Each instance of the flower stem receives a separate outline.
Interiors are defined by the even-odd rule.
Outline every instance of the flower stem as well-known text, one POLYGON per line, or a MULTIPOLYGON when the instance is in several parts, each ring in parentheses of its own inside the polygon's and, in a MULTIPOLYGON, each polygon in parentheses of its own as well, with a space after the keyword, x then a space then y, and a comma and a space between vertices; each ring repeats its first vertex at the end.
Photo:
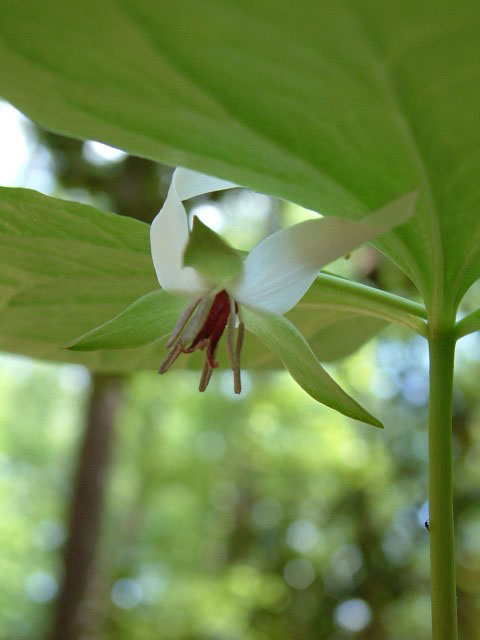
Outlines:
POLYGON ((478 309, 466 316, 462 319, 456 324, 456 335, 457 339, 474 332, 478 331, 480 328, 480 309, 478 309))
POLYGON ((455 558, 453 514, 452 461, 452 408, 455 338, 453 329, 429 335, 430 368, 429 439, 429 503, 430 555, 432 590, 432 640, 457 640, 457 617, 455 575, 455 558))
POLYGON ((316 279, 302 300, 298 303, 298 307, 306 309, 324 308, 328 307, 363 315, 367 315, 375 317, 404 326, 426 337, 427 331, 426 319, 428 314, 422 305, 393 294, 328 273, 322 272, 316 279))

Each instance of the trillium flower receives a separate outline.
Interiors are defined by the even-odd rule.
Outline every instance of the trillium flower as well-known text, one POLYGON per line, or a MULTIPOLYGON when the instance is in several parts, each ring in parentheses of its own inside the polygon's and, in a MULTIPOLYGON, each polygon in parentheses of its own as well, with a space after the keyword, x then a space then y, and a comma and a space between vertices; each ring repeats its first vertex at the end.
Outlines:
POLYGON ((372 240, 407 220, 414 212, 416 194, 408 194, 357 221, 333 217, 312 219, 274 233, 258 243, 246 257, 227 244, 222 238, 195 217, 191 233, 183 201, 205 193, 237 187, 234 183, 183 169, 174 172, 166 201, 150 227, 151 254, 160 289, 142 297, 113 319, 75 340, 68 348, 85 350, 131 348, 157 342, 168 335, 167 352, 159 370, 163 374, 183 354, 204 349, 205 357, 199 388, 205 390, 217 364, 217 350, 223 334, 234 378, 234 392, 241 391, 240 368, 245 329, 255 334, 281 361, 304 390, 317 400, 349 416, 381 427, 379 422, 342 390, 321 366, 305 339, 284 315, 301 299, 323 267, 366 241, 372 240))
POLYGON ((272 234, 255 246, 245 259, 198 219, 194 220, 193 229, 190 235, 183 201, 207 192, 235 188, 236 184, 183 169, 176 169, 164 205, 152 223, 150 232, 152 257, 159 284, 170 293, 191 297, 191 301, 182 314, 167 344, 170 350, 160 367, 160 373, 164 373, 181 353, 190 353, 198 349, 205 349, 206 357, 200 383, 200 391, 204 391, 214 368, 218 366, 215 357, 220 338, 227 328, 226 345, 234 376, 234 391, 240 394, 240 359, 245 327, 268 314, 283 315, 299 301, 310 286, 322 267, 364 242, 381 234, 410 215, 410 196, 387 215, 385 211, 379 211, 357 222, 331 217, 307 221, 272 234), (234 340, 235 327, 238 327, 238 339, 234 340))

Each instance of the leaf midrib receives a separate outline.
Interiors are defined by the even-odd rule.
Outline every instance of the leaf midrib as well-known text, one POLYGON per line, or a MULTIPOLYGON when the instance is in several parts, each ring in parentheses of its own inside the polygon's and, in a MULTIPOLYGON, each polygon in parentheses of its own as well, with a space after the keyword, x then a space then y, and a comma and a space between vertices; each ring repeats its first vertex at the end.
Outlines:
MULTIPOLYGON (((176 69, 179 74, 198 91, 201 91, 241 127, 265 142, 270 146, 280 151, 283 157, 291 157, 298 166, 302 166, 332 183, 337 192, 344 194, 359 211, 365 212, 368 208, 353 191, 321 167, 312 163, 309 159, 294 153, 277 139, 273 139, 257 127, 251 121, 244 118, 240 118, 238 113, 233 112, 217 93, 211 91, 203 84, 199 84, 188 70, 163 49, 160 49, 159 44, 149 35, 148 31, 138 18, 131 13, 120 0, 115 3, 122 6, 125 14, 130 19, 137 29, 148 41, 151 46, 156 48, 161 56, 167 59, 170 66, 176 69)), ((422 282, 422 275, 406 245, 398 236, 390 234, 389 239, 390 244, 402 258, 414 275, 417 282, 422 282)), ((389 76, 383 71, 381 76, 384 93, 391 97, 395 97, 395 93, 385 81, 389 76)), ((399 99, 395 99, 392 106, 396 112, 402 114, 403 119, 407 122, 403 111, 400 107, 399 99)), ((420 166, 425 167, 420 153, 416 153, 420 162, 420 166)), ((372 58, 379 67, 379 57, 377 53, 372 58)), ((425 184, 429 185, 429 181, 425 171, 423 171, 425 184)), ((310 206, 306 202, 298 202, 304 206, 310 206)), ((368 40, 362 33, 363 38, 368 44, 368 40)))
MULTIPOLYGON (((305 157, 292 152, 289 147, 278 139, 273 139, 262 130, 255 126, 251 121, 239 117, 238 113, 232 111, 219 94, 212 91, 204 84, 200 84, 192 75, 171 53, 160 47, 158 42, 153 39, 138 17, 133 15, 121 1, 117 0, 116 5, 120 7, 136 29, 139 34, 143 36, 152 47, 158 51, 159 55, 167 61, 171 68, 176 70, 179 75, 197 91, 205 96, 242 129, 246 129, 256 137, 262 140, 275 150, 279 150, 284 158, 291 158, 298 167, 304 167, 311 174, 315 174, 330 182, 353 203, 361 210, 366 210, 365 203, 361 202, 356 194, 333 176, 305 157)), ((306 206, 307 202, 297 203, 306 206)))
POLYGON ((408 111, 401 99, 400 93, 396 88, 394 75, 387 62, 386 58, 379 53, 379 47, 376 43, 371 30, 360 18, 359 13, 354 10, 349 0, 344 0, 344 5, 350 12, 355 23, 360 27, 362 39, 368 47, 384 95, 398 119, 399 129, 420 178, 425 207, 428 216, 431 233, 432 258, 431 265, 432 283, 424 283, 423 273, 416 268, 418 282, 423 282, 423 293, 430 291, 431 299, 424 302, 429 308, 432 322, 437 322, 446 302, 444 298, 444 255, 443 242, 440 225, 440 215, 435 201, 434 192, 426 163, 419 139, 416 135, 408 119, 408 111))

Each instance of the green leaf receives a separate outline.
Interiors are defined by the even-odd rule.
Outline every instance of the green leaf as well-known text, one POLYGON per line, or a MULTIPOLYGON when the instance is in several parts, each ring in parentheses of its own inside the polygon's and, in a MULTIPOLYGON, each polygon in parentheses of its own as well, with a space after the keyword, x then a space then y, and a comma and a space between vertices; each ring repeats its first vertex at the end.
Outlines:
MULTIPOLYGON (((92 207, 45 196, 31 190, 0 188, 0 349, 50 360, 82 363, 98 371, 125 371, 144 366, 146 352, 75 354, 61 348, 69 341, 108 320, 142 295, 158 287, 149 250, 149 226, 135 220, 100 211, 92 207)), ((163 349, 158 349, 157 362, 162 357, 163 349)))
POLYGON ((272 314, 259 314, 242 306, 246 327, 253 333, 278 357, 298 384, 311 396, 318 401, 350 417, 378 427, 383 427, 381 423, 358 404, 355 400, 345 393, 321 366, 312 350, 304 338, 291 322, 285 317, 272 314))
POLYGON ((342 359, 350 355, 379 334, 389 324, 375 318, 353 314, 340 315, 337 311, 328 322, 325 312, 316 315, 319 322, 315 331, 308 332, 308 341, 317 358, 322 362, 334 362, 342 359))
POLYGON ((199 3, 195 0, 121 0, 117 2, 86 0, 19 1, 3 3, 0 25, 0 84, 2 95, 46 127, 82 138, 97 139, 139 155, 204 171, 287 199, 323 213, 355 218, 417 187, 422 193, 416 218, 375 243, 407 273, 421 291, 434 324, 453 316, 458 300, 480 273, 480 167, 478 114, 480 110, 480 4, 465 0, 445 2, 407 0, 402 3, 367 0, 337 3, 313 0, 276 0, 199 3))
POLYGON ((199 218, 195 216, 188 244, 185 249, 183 262, 185 266, 193 267, 208 279, 215 283, 220 284, 229 280, 240 272, 243 266, 243 260, 240 254, 231 247, 217 234, 202 222, 199 218))
POLYGON ((404 298, 327 273, 321 273, 301 300, 287 315, 308 339, 309 343, 318 359, 323 362, 328 362, 342 359, 355 351, 385 328, 391 322, 426 336, 426 312, 423 306, 404 298))
POLYGON ((114 318, 74 340, 65 347, 75 351, 86 351, 120 349, 130 349, 150 344, 168 336, 172 331, 178 318, 186 304, 186 301, 163 290, 159 289, 139 298, 114 318))
MULTIPOLYGON (((0 188, 0 350, 52 361, 84 364, 95 371, 122 373, 143 369, 156 369, 165 356, 163 339, 139 348, 104 350, 87 353, 65 349, 65 345, 115 317, 136 300, 139 313, 138 339, 134 335, 134 327, 130 327, 130 343, 141 342, 156 333, 157 325, 160 335, 172 319, 174 311, 172 302, 165 310, 162 304, 166 298, 159 291, 150 253, 149 225, 141 222, 101 211, 92 207, 45 196, 34 191, 23 189, 0 188), (148 309, 137 300, 146 294, 151 294, 141 300, 151 305, 149 317, 145 313, 148 309), (159 324, 155 325, 154 314, 158 314, 159 324)), ((249 367, 262 366, 267 360, 270 366, 277 366, 266 349, 252 339, 246 350, 245 365, 249 367)), ((179 361, 177 366, 201 368, 201 357, 195 355, 179 361)), ((179 297, 177 304, 179 313, 184 302, 179 297)))
MULTIPOLYGON (((165 333, 184 303, 181 299, 163 306, 169 295, 159 291, 151 262, 148 225, 87 206, 44 196, 31 190, 0 188, 0 349, 50 360, 82 363, 98 371, 124 372, 142 368, 156 368, 164 356, 163 343, 156 338, 165 333), (110 320, 121 312, 123 320, 132 320, 128 342, 115 344, 110 333, 110 351, 87 353, 62 349, 65 344, 110 320), (138 313, 138 335, 132 322, 138 313), (135 300, 129 313, 124 317, 123 312, 135 300), (137 299, 148 292, 141 305, 137 299), (147 346, 132 349, 141 343, 147 346)), ((421 319, 426 313, 420 305, 331 275, 321 274, 301 301, 288 315, 308 340, 320 360, 334 360, 351 353, 383 327, 382 321, 393 321, 423 333, 421 319)), ((245 346, 243 364, 250 368, 270 368, 278 366, 277 359, 251 335, 245 346)), ((199 357, 180 359, 179 365, 194 368, 201 366, 199 357)), ((220 366, 229 366, 219 350, 220 366)))
MULTIPOLYGON (((129 339, 132 347, 162 333, 174 316, 173 303, 164 309, 165 294, 159 292, 150 254, 149 227, 145 223, 100 211, 92 207, 45 196, 31 190, 0 188, 0 345, 0 350, 19 353, 43 359, 84 364, 97 371, 126 372, 142 368, 157 368, 165 354, 162 340, 134 349, 118 349, 88 353, 61 348, 76 338, 109 321, 135 301, 133 308, 140 312, 137 338, 132 325, 129 339), (167 309, 172 309, 172 315, 166 318, 167 309), (137 299, 148 293, 141 304, 137 299)), ((274 356, 251 335, 245 346, 243 364, 247 367, 271 368, 278 366, 274 356)), ((318 315, 312 327, 312 315, 306 307, 305 312, 297 315, 298 326, 309 335, 319 330, 324 320, 318 315)), ((178 366, 201 367, 201 356, 180 359, 178 366)), ((327 320, 330 324, 342 314, 330 310, 327 320)), ((220 354, 221 366, 228 366, 227 359, 220 354)), ((178 298, 179 312, 184 301, 178 298)))

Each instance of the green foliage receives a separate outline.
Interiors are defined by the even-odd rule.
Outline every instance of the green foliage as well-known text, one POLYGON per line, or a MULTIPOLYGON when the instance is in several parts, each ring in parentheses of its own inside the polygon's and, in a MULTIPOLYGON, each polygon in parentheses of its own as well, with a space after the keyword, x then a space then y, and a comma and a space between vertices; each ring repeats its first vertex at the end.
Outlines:
POLYGON ((92 0, 66 3, 51 0, 41 5, 23 0, 3 7, 0 29, 0 76, 3 95, 46 126, 83 138, 95 138, 144 157, 194 168, 297 202, 323 213, 356 217, 414 188, 421 188, 420 210, 414 220, 377 243, 408 274, 420 290, 435 322, 452 315, 463 292, 480 274, 478 213, 478 183, 480 132, 476 120, 480 109, 479 30, 480 11, 467 0, 454 3, 386 3, 375 0, 338 4, 308 0, 292 5, 288 0, 203 4, 190 0, 181 3, 123 0, 122 4, 103 3, 100 11, 92 0))
POLYGON ((387 325, 383 322, 371 317, 348 314, 342 315, 338 313, 334 313, 330 323, 326 318, 327 312, 320 312, 323 321, 313 329, 313 333, 308 342, 318 359, 322 362, 334 362, 350 355, 356 351, 364 344, 379 334, 387 325))
MULTIPOLYGON (((281 640, 295 635, 305 640, 349 638, 351 633, 338 627, 333 619, 336 606, 355 597, 366 601, 372 613, 372 623, 357 634, 363 640, 429 640, 428 537, 418 510, 426 499, 426 435, 420 428, 426 408, 401 402, 402 391, 386 393, 390 384, 415 376, 418 383, 418 339, 405 344, 384 340, 376 357, 370 346, 337 372, 346 388, 357 396, 379 379, 387 399, 378 403, 377 412, 388 417, 388 428, 380 432, 353 423, 313 402, 283 374, 245 380, 246 392, 241 402, 229 392, 230 380, 214 376, 207 396, 195 391, 196 373, 182 372, 161 378, 147 372, 135 375, 128 384, 126 401, 117 424, 113 463, 106 500, 95 597, 87 606, 89 622, 101 625, 94 636, 102 640, 157 640, 159 631, 173 640, 218 636, 281 640), (142 601, 128 610, 129 598, 112 600, 118 580, 133 580, 133 597, 140 586, 142 601), (300 582, 294 587, 285 578, 288 563, 300 560, 300 582), (308 584, 310 567, 314 568, 314 581, 308 584)), ((53 601, 39 602, 34 578, 41 572, 58 581, 66 515, 71 498, 70 485, 86 401, 85 372, 76 367, 43 365, 18 358, 1 359, 0 456, 2 516, 0 523, 2 594, 0 601, 0 636, 6 640, 44 637, 53 601)), ((460 355, 456 420, 461 425, 456 442, 459 603, 463 638, 478 640, 480 557, 478 549, 480 514, 477 492, 471 490, 478 482, 478 361, 470 359, 479 342, 475 339, 460 355)))
MULTIPOLYGON (((159 291, 151 260, 148 224, 101 211, 93 207, 48 197, 30 190, 2 188, 0 192, 0 240, 2 244, 0 287, 0 345, 2 349, 56 361, 66 360, 84 364, 97 371, 126 372, 142 367, 157 367, 164 354, 161 339, 172 325, 184 302, 159 291), (102 348, 115 349, 90 354, 66 351, 63 347, 105 321, 109 332, 112 328, 111 318, 121 312, 122 336, 114 343, 112 333, 102 348), (149 344, 153 345, 125 352, 120 350, 149 344), (138 298, 142 299, 123 313, 124 309, 138 298), (168 307, 161 307, 169 299, 168 307)), ((326 353, 323 341, 315 340, 319 354, 331 361, 352 352, 384 326, 376 318, 398 321, 409 326, 418 321, 414 314, 422 315, 421 307, 393 297, 400 309, 393 313, 388 304, 363 299, 361 293, 367 289, 356 286, 356 304, 352 305, 352 284, 326 275, 308 293, 292 314, 296 325, 307 337, 316 335, 323 326, 328 326, 331 339, 326 353), (375 318, 357 316, 361 309, 375 318)), ((254 367, 278 366, 268 351, 251 337, 246 346, 244 365, 254 367)), ((188 362, 188 366, 199 366, 196 358, 188 362)))
POLYGON ((275 353, 296 381, 307 393, 320 402, 346 415, 381 428, 381 423, 367 412, 342 390, 321 366, 308 344, 295 327, 284 317, 279 315, 254 313, 246 308, 241 311, 244 315, 247 328, 251 331, 275 353))
MULTIPOLYGON (((247 326, 260 340, 287 368, 293 377, 304 390, 317 400, 351 417, 379 426, 379 422, 361 407, 340 388, 321 366, 312 350, 297 329, 285 317, 255 313, 242 307, 242 314, 247 326)), ((159 289, 144 296, 135 302, 117 316, 73 341, 66 347, 74 351, 84 351, 118 349, 129 349, 158 342, 167 337, 171 332, 185 304, 184 300, 159 289)), ((360 324, 359 329, 347 343, 343 345, 344 352, 352 351, 372 335, 372 326, 360 324)), ((339 338, 336 328, 345 329, 341 324, 329 329, 327 320, 326 329, 330 334, 331 344, 329 348, 329 356, 338 352, 339 338)), ((315 324, 317 342, 323 345, 325 337, 318 329, 318 320, 315 324)), ((251 347, 247 353, 247 361, 254 362, 254 358, 248 357, 252 352, 251 347)), ((384 323, 373 327, 376 332, 384 323)))
POLYGON ((477 310, 469 314, 465 317, 458 321, 456 327, 456 336, 458 339, 471 333, 478 331, 480 328, 480 309, 477 310))
POLYGON ((146 345, 160 341, 171 333, 186 301, 163 290, 158 289, 138 299, 117 316, 70 343, 65 347, 74 351, 88 351, 118 349, 129 349, 146 345))
POLYGON ((74 356, 62 348, 67 342, 113 316, 138 297, 157 287, 149 250, 148 226, 132 219, 102 212, 88 206, 47 197, 33 191, 5 188, 0 190, 0 241, 2 248, 0 255, 0 310, 1 346, 3 350, 24 353, 40 358, 81 362, 97 369, 125 371, 139 365, 145 355, 132 353, 128 360, 126 354, 100 353, 74 356))
MULTIPOLYGON (((355 219, 413 189, 421 191, 416 217, 375 243, 417 286, 427 310, 431 353, 438 356, 432 375, 430 443, 432 527, 433 597, 434 638, 456 638, 450 459, 450 395, 454 339, 478 328, 477 311, 454 329, 456 313, 463 295, 480 274, 479 172, 480 52, 480 8, 469 1, 392 3, 375 0, 342 3, 280 0, 219 2, 131 0, 98 3, 88 0, 34 2, 22 0, 3 6, 0 27, 0 83, 2 95, 47 127, 82 138, 98 139, 138 155, 199 170, 295 202, 321 213, 355 219), (449 341, 451 362, 433 347, 449 341)), ((116 244, 102 226, 96 240, 73 205, 65 205, 73 225, 67 230, 63 224, 42 237, 29 213, 13 231, 8 213, 18 214, 29 198, 1 191, 0 222, 7 238, 2 283, 3 323, 7 348, 48 357, 52 350, 50 315, 38 313, 59 306, 58 321, 70 330, 76 321, 81 333, 87 329, 84 312, 91 305, 90 327, 121 311, 120 296, 128 304, 152 288, 135 271, 146 255, 137 256, 130 281, 125 269, 113 273, 108 256, 118 259, 131 249, 129 237, 116 244), (103 274, 94 303, 91 288, 97 284, 97 262, 103 274), (119 292, 122 272, 131 287, 119 292), (24 318, 32 306, 34 331, 24 318), (79 309, 78 320, 61 320, 79 309), (66 277, 59 269, 68 264, 66 277)), ((257 319, 256 331, 274 348, 278 346, 271 328, 257 319)), ((112 369, 117 367, 114 353, 84 362, 112 369)), ((402 318, 426 336, 422 316, 408 311, 402 318)), ((290 353, 289 365, 297 379, 303 369, 290 353)), ((282 330, 292 330, 287 320, 279 320, 282 330)), ((286 362, 284 345, 275 351, 286 362)), ((94 216, 85 212, 90 227, 94 216)))
POLYGON ((321 314, 330 311, 335 318, 334 313, 341 314, 354 314, 358 317, 368 316, 391 322, 415 331, 422 335, 426 335, 426 324, 422 320, 426 319, 426 311, 423 306, 401 297, 335 276, 329 273, 321 273, 296 307, 300 315, 306 315, 307 310, 314 311, 321 314))

